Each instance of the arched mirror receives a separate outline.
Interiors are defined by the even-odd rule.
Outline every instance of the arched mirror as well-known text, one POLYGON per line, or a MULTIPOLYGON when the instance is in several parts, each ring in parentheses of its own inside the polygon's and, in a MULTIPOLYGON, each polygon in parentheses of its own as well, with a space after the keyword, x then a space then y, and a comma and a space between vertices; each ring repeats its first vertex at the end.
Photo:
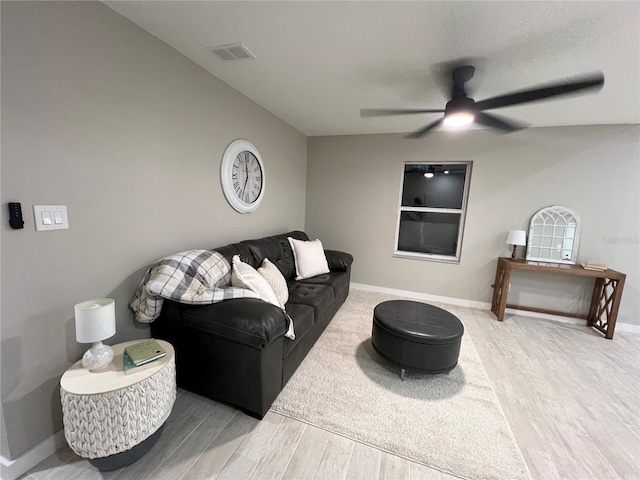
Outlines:
POLYGON ((577 262, 577 252, 581 226, 581 221, 578 215, 570 209, 562 206, 552 206, 541 209, 532 217, 529 230, 526 258, 527 260, 574 264, 577 262))

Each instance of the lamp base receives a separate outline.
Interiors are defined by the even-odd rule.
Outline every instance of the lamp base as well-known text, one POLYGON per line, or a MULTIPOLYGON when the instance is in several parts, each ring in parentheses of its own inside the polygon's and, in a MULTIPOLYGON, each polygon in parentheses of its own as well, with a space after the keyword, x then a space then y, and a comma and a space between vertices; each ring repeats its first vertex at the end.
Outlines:
POLYGON ((517 245, 514 244, 513 247, 511 258, 513 260, 517 259, 516 258, 516 253, 517 245))
POLYGON ((92 347, 82 356, 82 366, 92 371, 100 370, 108 366, 113 359, 114 355, 113 349, 109 346, 101 343, 103 342, 99 341, 94 343, 92 347))

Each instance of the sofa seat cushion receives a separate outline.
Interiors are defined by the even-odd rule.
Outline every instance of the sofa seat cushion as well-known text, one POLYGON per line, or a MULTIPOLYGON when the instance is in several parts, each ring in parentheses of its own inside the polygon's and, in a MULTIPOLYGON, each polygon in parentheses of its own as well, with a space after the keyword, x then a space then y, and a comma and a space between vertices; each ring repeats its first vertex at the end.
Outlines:
POLYGON ((333 302, 335 298, 333 288, 328 285, 314 284, 308 283, 296 282, 291 287, 289 291, 289 301, 286 306, 287 312, 289 311, 289 304, 300 304, 307 305, 313 308, 314 314, 314 321, 318 319, 327 309, 333 302))
POLYGON ((341 293, 344 289, 348 288, 349 280, 349 275, 347 275, 343 272, 332 272, 323 274, 307 279, 301 280, 301 283, 313 284, 326 285, 332 286, 335 294, 341 293))
POLYGON ((280 308, 258 299, 250 299, 244 298, 228 300, 204 306, 200 305, 189 308, 185 308, 182 314, 182 321, 184 325, 199 330, 204 333, 233 342, 242 344, 257 348, 263 348, 287 332, 287 320, 280 308))
POLYGON ((288 338, 284 338, 283 349, 283 353, 282 358, 285 358, 289 353, 304 337, 312 328, 314 324, 314 316, 313 307, 306 305, 289 303, 287 306, 287 312, 291 317, 293 321, 295 330, 295 340, 291 340, 288 338))

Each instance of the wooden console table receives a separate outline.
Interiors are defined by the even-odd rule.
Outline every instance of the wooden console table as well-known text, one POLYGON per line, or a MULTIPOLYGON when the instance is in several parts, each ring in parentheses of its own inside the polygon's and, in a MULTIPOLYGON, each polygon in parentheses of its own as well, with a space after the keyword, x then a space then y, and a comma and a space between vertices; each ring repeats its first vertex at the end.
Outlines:
POLYGON ((517 309, 587 319, 587 325, 595 328, 605 334, 607 339, 612 339, 625 281, 626 275, 620 272, 609 269, 603 272, 588 270, 578 265, 538 262, 522 260, 513 260, 509 258, 498 258, 491 310, 497 317, 499 321, 503 321, 506 308, 517 309), (576 314, 538 308, 513 305, 507 303, 507 298, 512 270, 535 271, 595 278, 595 286, 593 292, 589 314, 576 314))

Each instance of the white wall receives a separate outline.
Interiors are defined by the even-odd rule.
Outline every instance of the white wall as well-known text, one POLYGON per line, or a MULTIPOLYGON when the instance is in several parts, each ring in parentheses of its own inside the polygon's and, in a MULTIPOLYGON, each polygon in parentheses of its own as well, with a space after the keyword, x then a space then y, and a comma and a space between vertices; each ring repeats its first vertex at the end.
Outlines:
MULTIPOLYGON (((531 215, 545 206, 564 205, 578 212, 584 225, 578 254, 581 261, 598 260, 627 275, 618 322, 640 325, 640 260, 638 247, 640 210, 640 125, 528 129, 511 135, 496 135, 487 131, 435 132, 419 140, 406 139, 399 135, 368 135, 309 138, 306 232, 334 248, 351 252, 355 257, 352 280, 358 283, 487 303, 491 301, 497 256, 510 256, 510 249, 505 245, 506 233, 513 228, 527 230, 531 215), (455 161, 474 161, 460 265, 392 257, 404 161, 440 162, 455 161)), ((560 276, 517 274, 513 278, 509 301, 516 304, 584 313, 591 295, 593 281, 560 276)))
POLYGON ((62 427, 58 378, 89 346, 75 343, 73 304, 103 295, 117 299, 117 334, 108 343, 149 336, 148 329, 134 325, 128 303, 146 267, 160 256, 192 248, 210 248, 245 239, 304 228, 307 138, 138 27, 98 2, 1 2, 2 121, 1 344, 2 405, 7 439, 2 446, 2 456, 14 459, 62 427), (219 182, 220 159, 227 145, 236 138, 246 138, 257 146, 266 165, 267 193, 258 212, 240 216, 224 201, 219 182), (68 206, 69 231, 35 232, 32 205, 60 204, 68 206), (21 201, 26 228, 12 231, 8 224, 6 202, 21 201))

